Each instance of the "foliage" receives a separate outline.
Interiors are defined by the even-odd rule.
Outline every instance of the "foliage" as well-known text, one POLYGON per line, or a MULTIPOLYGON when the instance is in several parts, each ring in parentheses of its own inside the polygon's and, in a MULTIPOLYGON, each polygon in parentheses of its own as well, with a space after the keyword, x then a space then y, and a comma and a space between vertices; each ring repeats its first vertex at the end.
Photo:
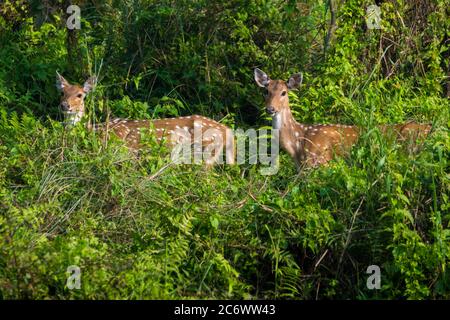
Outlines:
POLYGON ((68 45, 62 1, 5 1, 0 6, 0 297, 4 299, 177 299, 181 298, 384 299, 450 299, 450 251, 449 100, 445 97, 448 66, 448 9, 445 1, 382 1, 382 30, 365 29, 365 9, 372 1, 352 0, 338 2, 336 30, 328 50, 324 50, 330 16, 329 2, 261 0, 237 1, 159 1, 147 0, 75 1, 82 7, 83 21, 76 48, 68 45), (176 166, 170 163, 166 148, 147 136, 145 149, 138 155, 131 153, 115 138, 105 141, 80 125, 71 129, 62 127, 57 106, 59 97, 54 86, 55 70, 77 83, 92 73, 99 75, 100 83, 87 102, 91 117, 99 122, 112 114, 133 119, 183 115, 195 113, 207 115, 235 128, 268 124, 261 112, 262 98, 253 81, 252 68, 261 67, 274 78, 287 78, 291 72, 304 71, 304 87, 289 94, 295 119, 308 123, 350 123, 362 126, 364 134, 348 156, 333 161, 329 166, 296 172, 292 160, 282 153, 279 173, 273 176, 261 176, 258 165, 220 166, 210 169, 199 166, 176 166), (411 120, 434 123, 431 136, 414 153, 379 133, 376 124, 401 122, 411 120), (381 266, 381 290, 368 290, 366 269, 371 265, 381 266), (67 289, 67 268, 74 264, 82 269, 81 289, 67 289), (73 66, 68 50, 79 50, 81 59, 73 66))

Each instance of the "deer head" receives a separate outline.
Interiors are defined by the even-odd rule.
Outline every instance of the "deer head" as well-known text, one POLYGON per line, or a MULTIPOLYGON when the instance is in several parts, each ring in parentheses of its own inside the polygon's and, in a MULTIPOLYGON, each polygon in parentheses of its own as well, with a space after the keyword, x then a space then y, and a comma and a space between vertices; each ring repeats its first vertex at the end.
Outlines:
POLYGON ((77 84, 72 85, 63 77, 57 72, 57 80, 56 85, 59 90, 63 94, 60 102, 60 106, 63 113, 65 117, 67 123, 72 125, 80 121, 85 112, 85 108, 84 101, 86 96, 94 87, 96 83, 96 77, 91 77, 85 82, 83 86, 75 85, 77 84))
POLYGON ((254 77, 257 84, 261 87, 266 88, 265 103, 267 113, 273 117, 280 113, 284 110, 289 109, 289 104, 288 91, 297 89, 301 85, 303 77, 302 73, 297 73, 292 75, 287 82, 282 80, 271 80, 266 73, 261 70, 257 68, 254 71, 254 77))

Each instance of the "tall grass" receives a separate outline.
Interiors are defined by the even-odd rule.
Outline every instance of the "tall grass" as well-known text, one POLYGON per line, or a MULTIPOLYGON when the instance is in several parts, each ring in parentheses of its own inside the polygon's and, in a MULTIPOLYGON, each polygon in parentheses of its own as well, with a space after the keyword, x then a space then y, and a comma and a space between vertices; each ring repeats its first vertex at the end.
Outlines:
POLYGON ((251 79, 254 66, 262 67, 274 78, 287 78, 291 72, 304 71, 305 79, 301 91, 289 93, 294 116, 301 122, 354 124, 362 127, 363 135, 347 156, 333 160, 329 165, 297 172, 292 160, 282 152, 279 172, 272 176, 261 175, 258 165, 217 166, 212 168, 171 164, 167 150, 148 137, 140 154, 130 153, 117 138, 104 141, 81 125, 64 129, 58 110, 58 94, 54 86, 55 71, 68 71, 63 14, 54 11, 40 26, 31 7, 22 12, 11 1, 0 5, 10 14, 0 17, 0 298, 113 299, 247 298, 312 299, 397 299, 450 299, 450 250, 449 101, 444 96, 446 44, 440 42, 448 29, 444 1, 437 1, 421 12, 419 2, 383 2, 384 33, 359 28, 364 20, 364 9, 371 1, 348 0, 338 8, 338 28, 327 55, 322 55, 329 15, 326 2, 259 1, 205 2, 140 0, 85 7, 79 46, 84 60, 78 75, 64 74, 69 80, 82 82, 85 70, 100 73, 99 85, 87 102, 91 120, 102 121, 110 114, 136 119, 202 113, 237 129, 269 125, 269 119, 261 112, 262 96, 251 79), (414 152, 378 131, 379 124, 409 121, 434 123, 432 133, 414 152), (366 269, 373 264, 381 268, 381 289, 368 290, 366 269), (81 288, 70 290, 67 285, 70 265, 81 269, 81 288), (422 12, 421 24, 411 15, 422 12))
POLYGON ((281 170, 276 176, 261 176, 256 165, 220 166, 208 170, 200 166, 175 166, 161 149, 150 141, 147 149, 138 156, 129 153, 120 141, 113 139, 106 143, 81 126, 68 130, 50 119, 45 125, 29 116, 8 115, 3 111, 0 127, 2 142, 0 150, 1 171, 1 293, 3 298, 266 298, 448 298, 449 218, 448 131, 439 126, 422 145, 420 152, 411 154, 392 140, 381 135, 370 125, 348 157, 335 160, 328 166, 296 173, 291 159, 283 154, 280 160, 281 170), (366 288, 366 268, 374 263, 382 269, 382 288, 377 292, 366 288), (67 290, 67 267, 76 264, 82 271, 82 286, 80 290, 67 290))

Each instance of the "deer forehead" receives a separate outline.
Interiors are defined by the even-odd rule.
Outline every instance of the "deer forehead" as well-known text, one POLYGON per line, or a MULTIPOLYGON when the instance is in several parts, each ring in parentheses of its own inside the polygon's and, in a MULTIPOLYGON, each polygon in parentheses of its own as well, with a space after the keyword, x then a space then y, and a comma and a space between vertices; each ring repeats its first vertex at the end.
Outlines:
POLYGON ((286 82, 282 80, 271 80, 268 85, 267 89, 270 94, 275 94, 280 93, 283 91, 287 91, 288 89, 286 82))
POLYGON ((83 88, 77 85, 70 85, 72 86, 65 87, 64 90, 64 96, 67 98, 78 95, 78 94, 83 93, 84 93, 83 88))

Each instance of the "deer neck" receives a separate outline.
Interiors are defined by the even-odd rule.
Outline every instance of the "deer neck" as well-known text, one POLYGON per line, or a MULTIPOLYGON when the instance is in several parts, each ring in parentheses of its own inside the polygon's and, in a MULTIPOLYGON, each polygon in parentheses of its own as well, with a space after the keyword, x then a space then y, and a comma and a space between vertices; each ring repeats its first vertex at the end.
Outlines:
POLYGON ((272 129, 279 129, 281 147, 291 155, 295 158, 300 154, 303 147, 304 126, 297 122, 292 115, 290 108, 286 108, 274 115, 272 122, 272 129))
POLYGON ((81 121, 84 116, 84 112, 82 111, 77 111, 79 112, 75 112, 65 113, 65 121, 66 125, 72 125, 72 126, 81 121))

